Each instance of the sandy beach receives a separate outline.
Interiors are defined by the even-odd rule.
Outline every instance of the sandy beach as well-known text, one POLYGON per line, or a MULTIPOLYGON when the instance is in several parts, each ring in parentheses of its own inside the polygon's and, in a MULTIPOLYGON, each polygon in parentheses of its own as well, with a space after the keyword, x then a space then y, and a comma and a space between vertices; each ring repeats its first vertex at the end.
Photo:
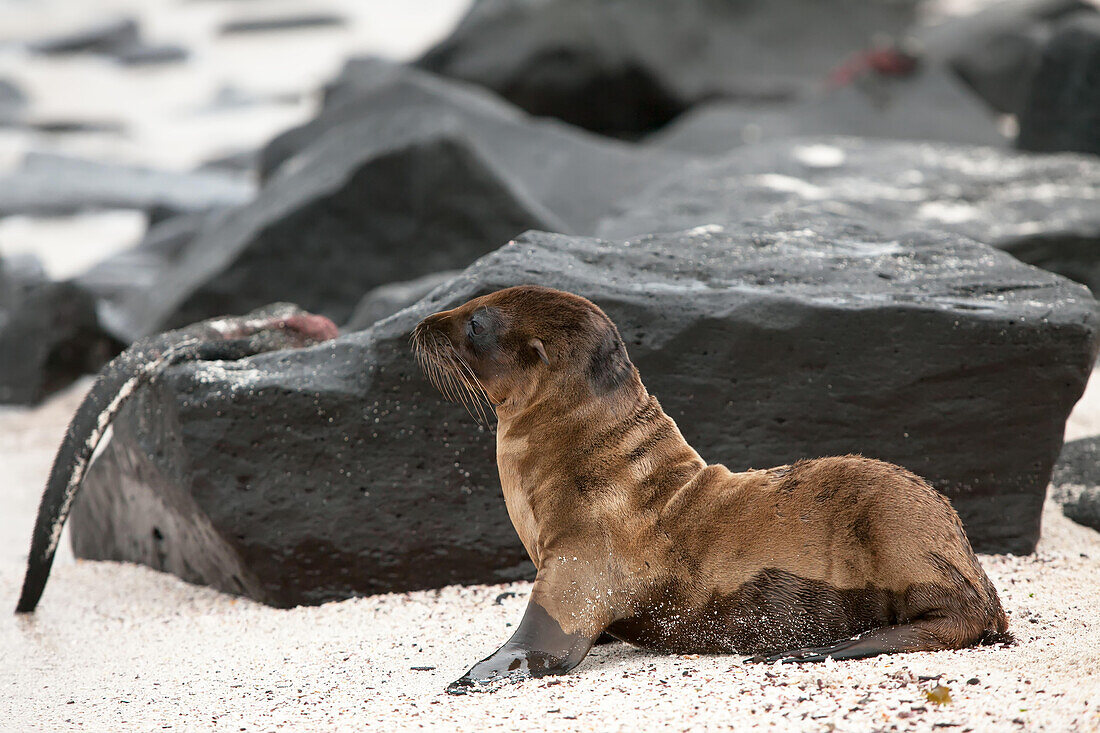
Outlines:
MULTIPOLYGON (((66 542, 38 612, 27 619, 0 612, 0 730, 307 730, 398 729, 503 730, 700 730, 749 727, 812 731, 926 730, 1027 731, 1100 730, 1100 622, 1094 615, 1100 591, 1100 533, 1072 523, 1048 501, 1039 550, 1031 556, 980 556, 1007 610, 1019 644, 800 666, 743 664, 739 656, 666 656, 618 644, 597 648, 573 674, 518 684, 492 694, 453 697, 443 687, 502 642, 523 613, 529 584, 460 587, 372 597, 278 611, 132 564, 73 561, 66 542), (936 685, 948 688, 951 701, 938 705, 926 696, 936 685)), ((14 608, 40 488, 67 419, 87 386, 87 380, 36 409, 0 410, 0 465, 5 466, 6 489, 0 496, 0 609, 14 608)), ((1067 427, 1068 438, 1086 437, 1100 422, 1096 376, 1067 427)))

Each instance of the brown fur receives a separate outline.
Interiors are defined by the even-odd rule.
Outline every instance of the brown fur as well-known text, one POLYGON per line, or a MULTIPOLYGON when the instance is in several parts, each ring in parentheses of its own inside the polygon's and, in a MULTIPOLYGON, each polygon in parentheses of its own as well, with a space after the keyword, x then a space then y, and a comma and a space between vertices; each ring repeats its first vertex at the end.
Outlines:
POLYGON ((643 384, 612 321, 597 307, 581 297, 544 288, 525 286, 492 293, 425 319, 413 334, 417 351, 433 381, 471 405, 487 401, 498 417, 497 460, 508 513, 538 572, 532 596, 567 633, 594 637, 605 630, 631 644, 677 652, 736 651, 754 653, 818 646, 866 632, 887 651, 958 648, 1005 636, 1007 621, 993 587, 983 571, 949 502, 919 477, 895 465, 854 455, 804 460, 789 466, 738 473, 703 462, 643 384))

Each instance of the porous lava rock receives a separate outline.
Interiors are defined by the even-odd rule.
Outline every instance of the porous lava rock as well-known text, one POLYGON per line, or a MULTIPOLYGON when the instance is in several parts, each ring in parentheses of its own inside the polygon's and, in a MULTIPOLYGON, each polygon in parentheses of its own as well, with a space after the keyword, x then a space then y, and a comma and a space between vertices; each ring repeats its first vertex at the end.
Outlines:
POLYGON ((478 0, 450 36, 425 53, 416 64, 427 70, 483 85, 535 115, 555 117, 596 132, 628 137, 654 130, 698 102, 716 98, 761 99, 789 98, 818 86, 830 68, 852 54, 871 47, 873 38, 894 36, 913 22, 916 1, 879 2, 874 0, 769 0, 765 2, 731 2, 724 0, 647 0, 644 4, 627 0, 478 0))
POLYGON ((784 209, 839 214, 862 221, 883 235, 930 228, 956 232, 1007 251, 1020 259, 1084 283, 1100 293, 1100 162, 1085 155, 1030 155, 984 147, 848 138, 789 139, 740 148, 712 162, 692 164, 619 205, 620 211, 600 224, 598 235, 614 239, 712 224, 732 224, 784 209))
POLYGON ((1041 507, 1068 413, 1085 388, 1097 345, 1097 305, 1085 288, 950 232, 886 236, 839 217, 777 217, 727 228, 712 227, 616 243, 532 231, 480 260, 414 305, 360 332, 313 348, 261 355, 236 363, 174 365, 154 384, 139 391, 115 422, 113 439, 93 466, 71 520, 74 549, 80 557, 136 561, 279 606, 457 583, 496 582, 523 576, 531 569, 506 513, 497 478, 493 432, 441 397, 421 374, 409 346, 409 334, 421 317, 497 289, 527 282, 553 286, 591 297, 616 321, 645 382, 703 457, 736 470, 780 464, 805 457, 857 452, 899 463, 926 476, 953 500, 978 551, 1029 553, 1038 538, 1041 507))
POLYGON ((1072 151, 1100 155, 1100 13, 1089 13, 1076 17, 1055 33, 1044 48, 1039 66, 1031 82, 1026 102, 1019 116, 1019 131, 1017 146, 1023 150, 1043 152, 1072 151))
POLYGON ((1071 441, 1065 444, 1054 470, 1051 481, 1053 498, 1060 505, 1064 515, 1077 523, 1100 531, 1100 436, 1071 441))
POLYGON ((118 348, 99 326, 96 315, 95 302, 91 294, 74 283, 49 281, 39 264, 0 262, 0 404, 33 404, 82 375, 97 370, 118 348))

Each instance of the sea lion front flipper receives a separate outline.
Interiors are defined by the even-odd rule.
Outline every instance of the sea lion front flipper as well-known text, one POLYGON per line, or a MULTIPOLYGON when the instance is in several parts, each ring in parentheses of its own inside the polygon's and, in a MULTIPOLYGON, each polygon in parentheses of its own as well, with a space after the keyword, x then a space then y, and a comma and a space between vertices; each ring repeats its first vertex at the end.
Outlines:
POLYGON ((447 693, 461 694, 477 691, 490 691, 507 682, 565 673, 577 666, 587 653, 602 630, 592 635, 581 633, 567 633, 533 596, 518 628, 511 638, 493 654, 475 665, 458 680, 448 686, 447 693))

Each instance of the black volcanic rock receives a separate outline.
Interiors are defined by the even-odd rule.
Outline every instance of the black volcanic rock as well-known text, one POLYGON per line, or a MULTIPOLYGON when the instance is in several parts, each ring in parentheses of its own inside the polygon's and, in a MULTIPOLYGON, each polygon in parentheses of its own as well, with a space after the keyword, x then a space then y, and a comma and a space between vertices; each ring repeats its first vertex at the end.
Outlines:
POLYGON ((1004 0, 992 4, 969 16, 949 18, 937 25, 917 31, 915 36, 924 58, 930 62, 944 65, 951 70, 993 109, 1006 113, 1017 114, 1023 109, 1031 80, 1039 64, 1044 46, 1060 24, 1082 14, 1096 14, 1096 7, 1086 0, 1004 0))
POLYGON ((270 180, 253 203, 228 213, 191 243, 176 267, 166 271, 149 292, 125 303, 136 335, 146 335, 227 313, 246 312, 275 300, 291 300, 338 323, 345 322, 364 293, 379 285, 464 266, 530 227, 557 228, 555 218, 498 172, 449 119, 424 117, 411 111, 373 120, 373 125, 335 129, 324 135, 270 180))
POLYGON ((150 44, 142 38, 137 21, 126 16, 101 21, 63 35, 41 40, 30 44, 30 49, 37 53, 47 55, 68 55, 80 53, 93 53, 111 56, 122 65, 137 66, 183 61, 188 55, 188 49, 176 44, 150 44))
POLYGON ((1019 116, 1019 131, 1017 146, 1023 150, 1044 152, 1071 151, 1100 155, 1100 12, 1080 15, 1060 29, 1045 46, 1039 66, 1033 78, 1026 102, 1019 116))
POLYGON ((226 210, 176 216, 152 224, 139 244, 106 258, 75 278, 75 282, 95 296, 101 325, 113 336, 123 343, 129 343, 139 338, 133 316, 126 309, 127 302, 148 294, 157 282, 179 263, 190 245, 202 231, 216 224, 226 210))
POLYGON ((174 63, 185 61, 189 55, 188 48, 175 44, 148 44, 140 42, 119 49, 112 54, 116 61, 122 65, 135 67, 174 63))
POLYGON ((23 90, 12 81, 0 78, 0 126, 14 125, 21 121, 27 102, 27 98, 23 90))
POLYGON ((342 16, 329 13, 309 13, 309 14, 254 17, 244 17, 228 21, 222 24, 219 31, 223 35, 227 35, 247 33, 258 33, 306 29, 339 27, 346 24, 346 19, 342 16))
POLYGON ((341 329, 346 332, 363 330, 403 309, 417 302, 437 287, 444 283, 454 279, 461 271, 444 271, 429 274, 410 281, 387 283, 372 290, 363 296, 349 320, 341 329))
POLYGON ((537 120, 485 90, 377 59, 353 59, 327 90, 324 108, 315 120, 286 132, 272 140, 261 153, 261 174, 264 178, 323 135, 367 138, 397 116, 444 120, 461 131, 465 140, 499 173, 558 218, 554 230, 589 235, 618 199, 638 193, 650 182, 681 168, 688 158, 682 154, 634 146, 593 135, 553 120, 537 120))
POLYGON ((1100 531, 1100 437, 1092 437, 1069 442, 1064 445, 1051 479, 1053 499, 1060 505, 1065 516, 1078 523, 1100 531))
POLYGON ((720 100, 696 105, 662 128, 644 138, 640 143, 648 146, 677 151, 696 156, 720 155, 742 146, 785 139, 799 135, 799 129, 806 123, 797 115, 806 103, 800 100, 771 103, 720 100))
POLYGON ((720 101, 696 106, 661 130, 646 138, 646 143, 697 155, 722 153, 738 146, 797 136, 839 134, 865 137, 936 141, 1001 146, 1006 143, 988 109, 947 72, 935 67, 896 77, 870 72, 860 75, 850 83, 799 101, 766 105, 734 101, 720 101))
POLYGON ((79 53, 111 53, 119 49, 131 47, 139 41, 139 28, 135 19, 127 17, 118 17, 97 22, 65 34, 37 41, 29 45, 32 51, 46 55, 63 55, 79 53))
POLYGON ((158 209, 163 212, 190 213, 243 204, 253 196, 253 186, 236 176, 213 172, 186 173, 110 164, 58 155, 34 152, 26 155, 20 166, 10 173, 0 175, 0 217, 19 214, 36 215, 62 215, 97 209, 135 209, 147 211, 158 209))
MULTIPOLYGON (((57 117, 39 118, 29 119, 22 122, 21 126, 35 131, 53 135, 81 134, 86 133, 118 135, 124 134, 127 129, 126 124, 118 120, 104 119, 86 119, 57 117)), ((52 156, 63 160, 65 156, 52 156)))
POLYGON ((620 213, 605 220, 597 231, 601 237, 620 238, 713 224, 729 224, 783 210, 834 213, 852 217, 885 234, 924 229, 951 230, 1008 251, 1023 260, 1071 277, 1100 292, 1100 162, 1086 156, 1062 155, 1038 156, 986 148, 923 143, 828 138, 786 140, 741 148, 713 162, 692 165, 620 204, 620 213))
POLYGON ((478 0, 450 36, 431 49, 416 63, 427 70, 484 85, 533 114, 555 117, 604 134, 632 136, 656 129, 692 105, 713 98, 766 99, 787 98, 813 88, 835 64, 872 45, 872 37, 895 34, 911 24, 917 3, 858 0, 769 0, 765 2, 728 2, 721 0, 648 0, 642 3, 619 0, 478 0))
POLYGON ((48 281, 40 266, 29 266, 25 263, 15 267, 0 261, 0 404, 33 404, 54 391, 66 386, 80 375, 97 370, 114 352, 115 346, 98 326, 94 299, 91 294, 73 283, 48 281))
POLYGON ((364 330, 314 348, 264 355, 235 363, 178 365, 134 397, 115 423, 114 438, 91 469, 70 523, 75 551, 82 557, 134 560, 281 607, 380 592, 514 578, 531 571, 500 497, 492 433, 439 395, 420 373, 409 347, 410 330, 425 315, 502 287, 537 282, 592 297, 616 322, 645 382, 704 458, 738 469, 776 465, 806 456, 859 452, 899 463, 928 477, 953 500, 978 551, 1029 553, 1038 539, 1040 511, 1068 412, 1085 387, 1097 346, 1097 304, 1084 288, 953 233, 887 237, 835 217, 785 219, 780 217, 720 232, 684 232, 619 243, 533 232, 490 254, 413 306, 364 330))
POLYGON ((1063 447, 1053 472, 1051 480, 1052 486, 1059 487, 1071 485, 1092 486, 1100 486, 1100 436, 1066 442, 1063 447))
POLYGON ((229 173, 249 178, 254 177, 258 164, 259 151, 252 149, 238 149, 216 155, 200 163, 195 170, 199 172, 213 171, 229 173))

